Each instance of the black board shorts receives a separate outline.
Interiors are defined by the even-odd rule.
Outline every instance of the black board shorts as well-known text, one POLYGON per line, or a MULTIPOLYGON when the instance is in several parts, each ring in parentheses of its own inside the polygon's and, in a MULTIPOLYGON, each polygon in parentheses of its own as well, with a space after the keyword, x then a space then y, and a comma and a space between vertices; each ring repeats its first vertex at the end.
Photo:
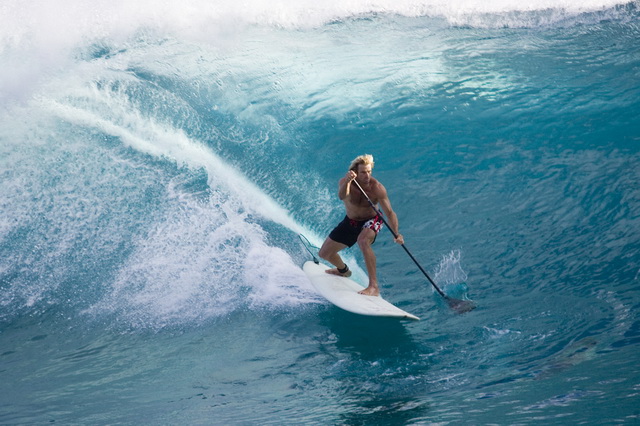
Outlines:
POLYGON ((337 242, 344 244, 349 247, 351 247, 355 244, 362 229, 368 228, 374 230, 377 236, 383 225, 383 218, 379 215, 377 215, 372 218, 367 220, 361 221, 352 220, 347 216, 333 229, 328 237, 337 242))

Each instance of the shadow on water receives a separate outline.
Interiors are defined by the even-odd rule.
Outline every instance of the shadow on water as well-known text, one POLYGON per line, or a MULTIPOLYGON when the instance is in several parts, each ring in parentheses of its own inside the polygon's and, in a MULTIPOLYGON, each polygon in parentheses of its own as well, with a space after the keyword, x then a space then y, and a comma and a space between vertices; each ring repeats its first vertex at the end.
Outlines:
POLYGON ((345 397, 340 424, 405 424, 412 420, 426 417, 431 407, 424 397, 426 384, 419 379, 429 366, 423 354, 430 351, 419 344, 410 333, 411 322, 396 319, 364 316, 353 314, 337 308, 329 310, 321 320, 335 335, 335 348, 340 359, 331 375, 341 383, 345 397))
POLYGON ((336 308, 329 310, 324 322, 336 336, 337 340, 336 345, 338 349, 358 355, 362 360, 376 360, 389 357, 397 358, 403 354, 415 353, 418 349, 412 337, 407 331, 408 322, 390 318, 364 316, 351 313, 336 308))

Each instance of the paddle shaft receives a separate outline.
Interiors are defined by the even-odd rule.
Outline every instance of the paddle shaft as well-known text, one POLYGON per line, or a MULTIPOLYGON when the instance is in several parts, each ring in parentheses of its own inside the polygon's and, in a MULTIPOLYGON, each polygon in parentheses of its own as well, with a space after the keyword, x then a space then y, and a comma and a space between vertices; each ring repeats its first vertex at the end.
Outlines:
MULTIPOLYGON (((405 245, 403 242, 402 247, 411 259, 418 267, 435 289, 444 299, 450 299, 437 285, 434 281, 419 263, 405 245)), ((383 221, 394 237, 395 240, 399 235, 389 226, 382 213, 375 205, 371 200, 366 193, 355 179, 353 181, 363 194, 371 206, 378 214, 383 221)))

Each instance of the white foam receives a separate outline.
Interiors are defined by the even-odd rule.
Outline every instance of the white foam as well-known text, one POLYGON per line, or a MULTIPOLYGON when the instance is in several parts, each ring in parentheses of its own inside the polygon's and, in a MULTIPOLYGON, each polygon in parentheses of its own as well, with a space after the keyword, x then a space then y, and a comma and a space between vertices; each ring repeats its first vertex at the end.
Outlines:
POLYGON ((515 0, 486 1, 478 0, 356 0, 347 1, 331 0, 320 2, 309 0, 282 0, 274 3, 258 0, 239 2, 232 0, 194 0, 158 2, 151 0, 130 1, 126 0, 32 0, 27 8, 22 0, 4 0, 0 5, 0 106, 16 101, 23 102, 29 99, 42 81, 51 74, 67 69, 77 49, 106 40, 119 46, 136 35, 152 32, 160 36, 201 41, 220 46, 230 44, 246 27, 259 26, 292 29, 304 29, 317 28, 334 21, 375 14, 397 15, 411 17, 435 17, 455 25, 486 27, 523 26, 552 24, 586 12, 599 11, 632 1, 608 0, 537 0, 526 2, 515 0), (542 13, 542 18, 530 17, 530 13, 542 13))
POLYGON ((259 225, 247 221, 247 216, 234 199, 228 199, 221 192, 213 193, 206 204, 173 187, 171 207, 164 212, 164 219, 151 224, 149 231, 133 242, 133 252, 119 270, 104 297, 83 312, 98 318, 111 314, 116 314, 119 322, 135 328, 160 329, 167 326, 194 325, 212 318, 219 318, 239 309, 284 309, 312 303, 318 303, 319 299, 302 271, 286 251, 267 244, 265 232, 259 225))
POLYGON ((245 25, 263 25, 284 28, 312 28, 337 20, 377 13, 394 14, 411 17, 430 16, 456 20, 463 16, 556 10, 569 15, 601 10, 630 2, 622 0, 536 0, 525 2, 518 0, 499 0, 493 1, 473 0, 329 0, 322 2, 310 0, 282 0, 277 2, 221 0, 213 2, 206 0, 166 1, 140 0, 133 2, 126 0, 98 0, 90 2, 83 0, 32 0, 26 8, 22 0, 4 0, 0 9, 0 55, 10 48, 33 50, 41 56, 55 57, 64 49, 105 37, 114 40, 124 40, 142 29, 159 31, 160 33, 199 37, 226 36, 241 29, 245 25))
POLYGON ((623 0, 536 0, 524 2, 517 0, 392 0, 328 0, 321 2, 310 0, 281 0, 277 2, 221 0, 213 2, 206 0, 166 1, 141 0, 134 2, 123 0, 98 0, 90 2, 83 0, 32 0, 28 9, 21 0, 3 0, 0 18, 0 40, 3 46, 20 44, 27 40, 37 43, 45 42, 50 46, 74 44, 80 38, 110 37, 117 38, 127 37, 142 28, 153 28, 163 31, 174 31, 186 34, 202 31, 222 34, 237 30, 242 24, 271 26, 289 28, 307 28, 320 26, 332 21, 376 13, 393 14, 410 17, 423 16, 435 16, 449 18, 465 15, 496 14, 553 10, 574 14, 601 10, 630 2, 623 0))
POLYGON ((244 262, 244 281, 253 288, 249 299, 252 307, 288 306, 314 302, 319 299, 315 291, 310 284, 303 271, 293 263, 291 258, 285 251, 278 248, 269 247, 261 241, 254 241, 247 252, 244 262))
POLYGON ((291 257, 281 249, 264 244, 264 233, 258 225, 246 223, 246 215, 236 213, 236 207, 220 200, 212 200, 206 205, 187 200, 188 196, 184 193, 170 211, 166 211, 164 220, 153 225, 149 233, 136 242, 134 253, 121 268, 109 292, 86 312, 99 316, 105 313, 116 313, 120 320, 133 327, 158 329, 170 325, 193 324, 211 318, 217 318, 242 307, 289 307, 314 301, 313 294, 304 288, 305 279, 301 270, 294 265, 291 257))

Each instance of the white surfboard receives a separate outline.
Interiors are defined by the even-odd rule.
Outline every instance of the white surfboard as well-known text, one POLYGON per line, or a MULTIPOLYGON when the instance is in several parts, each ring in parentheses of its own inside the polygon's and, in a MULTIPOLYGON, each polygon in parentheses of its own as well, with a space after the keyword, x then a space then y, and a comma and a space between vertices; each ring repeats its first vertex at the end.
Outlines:
POLYGON ((372 316, 392 317, 404 319, 419 320, 419 318, 393 305, 379 296, 369 296, 358 294, 359 291, 363 290, 363 287, 348 278, 332 275, 325 272, 329 267, 321 264, 319 265, 311 261, 307 261, 303 266, 303 270, 309 278, 313 286, 322 296, 335 305, 347 311, 358 314, 372 316))

